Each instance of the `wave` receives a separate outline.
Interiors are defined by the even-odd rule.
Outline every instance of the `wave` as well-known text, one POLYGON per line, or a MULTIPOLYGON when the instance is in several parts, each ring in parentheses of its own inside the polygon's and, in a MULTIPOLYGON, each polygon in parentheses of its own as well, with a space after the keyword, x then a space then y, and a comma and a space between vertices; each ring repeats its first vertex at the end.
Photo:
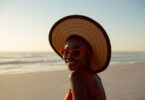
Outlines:
POLYGON ((0 62, 0 65, 15 64, 31 64, 44 63, 53 63, 58 62, 56 63, 61 62, 63 61, 61 60, 41 60, 33 61, 35 60, 31 61, 27 61, 15 60, 16 61, 12 61, 0 62))

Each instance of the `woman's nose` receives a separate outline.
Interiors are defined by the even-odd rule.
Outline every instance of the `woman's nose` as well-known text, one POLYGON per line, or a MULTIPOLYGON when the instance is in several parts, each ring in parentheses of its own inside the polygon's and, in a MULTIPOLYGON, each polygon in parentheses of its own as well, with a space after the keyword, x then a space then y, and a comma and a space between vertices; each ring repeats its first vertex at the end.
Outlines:
POLYGON ((72 55, 70 54, 72 53, 68 52, 68 56, 72 55))
POLYGON ((67 56, 67 59, 71 59, 72 57, 72 55, 70 51, 67 56))
POLYGON ((68 60, 72 58, 71 55, 70 51, 67 55, 63 55, 63 59, 66 60, 68 60))
POLYGON ((71 54, 69 52, 67 58, 70 59, 71 58, 71 54))

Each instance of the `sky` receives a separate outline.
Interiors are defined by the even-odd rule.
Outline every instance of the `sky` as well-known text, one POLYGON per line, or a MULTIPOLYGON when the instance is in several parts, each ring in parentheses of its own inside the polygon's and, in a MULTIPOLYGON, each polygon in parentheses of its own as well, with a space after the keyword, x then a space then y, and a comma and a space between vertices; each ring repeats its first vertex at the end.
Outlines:
POLYGON ((145 51, 145 0, 0 0, 0 51, 53 51, 50 45, 48 40, 48 36, 50 29, 56 21, 66 16, 75 14, 87 16, 95 20, 103 26, 109 37, 111 42, 112 51, 132 51, 136 52, 141 51, 145 51))

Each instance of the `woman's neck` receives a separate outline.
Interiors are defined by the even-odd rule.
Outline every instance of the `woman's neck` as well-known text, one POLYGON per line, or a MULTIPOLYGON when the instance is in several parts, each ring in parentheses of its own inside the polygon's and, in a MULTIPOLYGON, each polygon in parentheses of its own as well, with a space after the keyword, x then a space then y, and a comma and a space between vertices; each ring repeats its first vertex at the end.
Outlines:
POLYGON ((83 66, 79 69, 89 73, 90 74, 94 75, 96 73, 94 72, 93 72, 90 66, 83 66))

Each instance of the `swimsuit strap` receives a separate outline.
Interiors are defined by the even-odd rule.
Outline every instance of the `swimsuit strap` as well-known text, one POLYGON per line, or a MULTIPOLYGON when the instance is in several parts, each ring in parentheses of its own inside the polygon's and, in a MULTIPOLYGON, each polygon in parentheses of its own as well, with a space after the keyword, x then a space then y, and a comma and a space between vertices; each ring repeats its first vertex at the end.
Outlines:
POLYGON ((83 72, 88 78, 90 80, 93 87, 95 91, 97 96, 97 100, 101 100, 98 98, 98 92, 92 79, 90 75, 86 72, 82 70, 77 70, 83 72))

